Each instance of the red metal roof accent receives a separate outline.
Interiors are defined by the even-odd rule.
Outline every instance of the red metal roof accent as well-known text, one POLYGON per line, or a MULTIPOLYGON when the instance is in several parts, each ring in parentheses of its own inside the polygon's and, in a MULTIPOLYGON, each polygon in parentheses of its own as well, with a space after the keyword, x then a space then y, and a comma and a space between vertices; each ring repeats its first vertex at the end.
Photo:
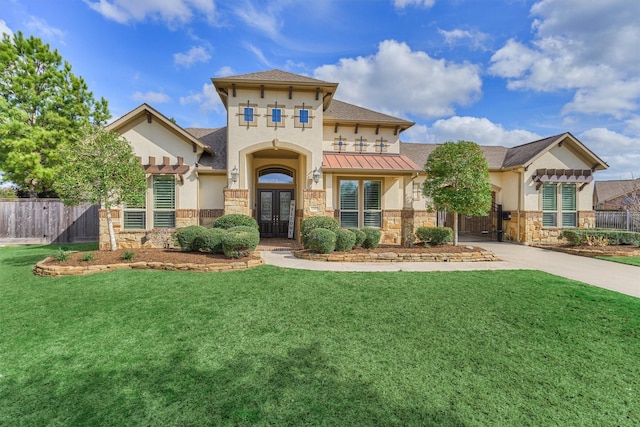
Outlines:
POLYGON ((397 154, 383 153, 340 153, 342 152, 331 153, 325 152, 323 155, 323 169, 349 169, 404 172, 413 172, 421 170, 413 161, 406 156, 397 154))

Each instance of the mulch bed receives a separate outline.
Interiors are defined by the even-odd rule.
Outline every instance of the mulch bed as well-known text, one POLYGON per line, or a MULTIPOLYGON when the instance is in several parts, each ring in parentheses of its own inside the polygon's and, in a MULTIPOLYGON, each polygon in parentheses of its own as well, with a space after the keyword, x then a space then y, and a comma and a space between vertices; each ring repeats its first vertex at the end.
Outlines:
POLYGON ((640 256, 640 247, 631 245, 603 246, 575 245, 556 245, 552 246, 538 246, 545 249, 552 250, 584 256, 640 256))

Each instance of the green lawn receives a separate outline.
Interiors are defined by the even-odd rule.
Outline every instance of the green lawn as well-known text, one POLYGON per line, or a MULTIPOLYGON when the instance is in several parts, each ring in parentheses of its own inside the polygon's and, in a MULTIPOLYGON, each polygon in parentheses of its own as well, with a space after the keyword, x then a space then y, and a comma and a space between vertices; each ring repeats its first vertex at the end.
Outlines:
POLYGON ((639 266, 640 266, 640 257, 618 257, 602 256, 598 256, 600 257, 596 257, 596 258, 609 261, 617 262, 630 265, 639 266))
POLYGON ((638 426, 640 422, 640 300, 535 271, 423 273, 341 273, 288 270, 267 266, 228 274, 146 271, 121 271, 84 277, 42 278, 31 275, 32 264, 55 251, 52 247, 0 248, 0 426, 48 425, 85 426, 195 425, 463 426, 484 425, 638 426))

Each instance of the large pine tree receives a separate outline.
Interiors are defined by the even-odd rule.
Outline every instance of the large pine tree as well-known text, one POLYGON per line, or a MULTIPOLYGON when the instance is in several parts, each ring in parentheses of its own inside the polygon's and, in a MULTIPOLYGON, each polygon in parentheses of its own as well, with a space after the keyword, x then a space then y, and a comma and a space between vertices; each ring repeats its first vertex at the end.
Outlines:
POLYGON ((96 101, 83 78, 73 74, 69 63, 56 51, 36 37, 25 38, 20 31, 11 37, 5 34, 0 44, 0 170, 4 175, 4 179, 12 182, 17 186, 20 193, 31 197, 55 195, 53 184, 61 167, 59 152, 61 147, 75 141, 82 125, 88 123, 103 125, 110 116, 106 99, 96 101))

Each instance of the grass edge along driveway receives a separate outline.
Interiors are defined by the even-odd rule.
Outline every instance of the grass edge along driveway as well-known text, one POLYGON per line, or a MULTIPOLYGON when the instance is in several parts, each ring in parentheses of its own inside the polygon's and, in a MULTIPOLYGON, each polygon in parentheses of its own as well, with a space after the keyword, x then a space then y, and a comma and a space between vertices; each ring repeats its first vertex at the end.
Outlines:
POLYGON ((266 266, 246 271, 218 274, 148 271, 120 271, 83 277, 43 278, 31 275, 32 264, 56 251, 52 246, 0 247, 0 425, 416 425, 638 425, 640 421, 640 300, 536 271, 497 271, 414 273, 344 273, 289 270, 266 266))

